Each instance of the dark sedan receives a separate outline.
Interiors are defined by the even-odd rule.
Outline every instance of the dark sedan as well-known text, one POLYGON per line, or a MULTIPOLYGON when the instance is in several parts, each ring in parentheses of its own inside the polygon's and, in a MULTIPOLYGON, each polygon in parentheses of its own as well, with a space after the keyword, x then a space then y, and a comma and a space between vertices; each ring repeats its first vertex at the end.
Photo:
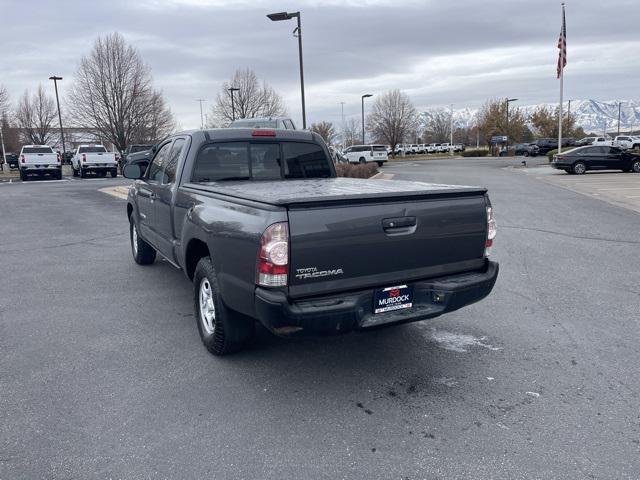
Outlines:
POLYGON ((551 165, 554 168, 564 170, 568 173, 573 174, 583 174, 589 170, 621 170, 625 172, 629 172, 640 173, 640 155, 636 155, 628 153, 617 147, 599 146, 586 146, 573 149, 554 156, 551 165))

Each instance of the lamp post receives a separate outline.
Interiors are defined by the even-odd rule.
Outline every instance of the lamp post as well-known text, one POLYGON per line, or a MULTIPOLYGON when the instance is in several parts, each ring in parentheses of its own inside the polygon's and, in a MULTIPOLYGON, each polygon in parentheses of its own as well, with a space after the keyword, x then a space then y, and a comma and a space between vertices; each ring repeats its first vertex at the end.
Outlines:
POLYGON ((372 94, 365 94, 361 96, 362 112, 362 143, 364 146, 365 142, 365 126, 364 105, 364 99, 373 96, 372 94))
POLYGON ((235 121, 235 114, 234 97, 234 93, 235 91, 239 91, 239 88, 233 87, 231 87, 227 89, 229 91, 231 95, 232 113, 232 121, 235 121))
POLYGON ((303 129, 306 129, 306 114, 305 103, 303 63, 302 35, 301 26, 301 14, 299 11, 290 13, 286 12, 273 13, 266 16, 273 21, 279 21, 288 20, 293 18, 297 18, 297 25, 292 34, 298 38, 299 56, 300 77, 301 91, 302 117, 303 125, 303 129))
POLYGON ((57 81, 64 79, 61 77, 55 75, 48 78, 51 80, 53 80, 54 84, 59 121, 60 130, 62 146, 63 155, 60 163, 64 162, 66 154, 64 137, 60 106, 59 103, 59 99, 57 85, 57 81))
POLYGON ((509 103, 512 102, 519 100, 517 98, 513 98, 511 99, 507 98, 506 101, 506 136, 507 138, 505 148, 506 146, 506 152, 508 155, 509 136, 509 132, 508 127, 509 129, 509 103))
POLYGON ((202 105, 204 101, 207 101, 204 99, 196 99, 196 101, 198 101, 200 105, 201 126, 201 129, 204 129, 204 124, 203 109, 202 105))
POLYGON ((620 133, 620 128, 621 110, 621 102, 618 102, 618 111, 617 130, 617 134, 619 137, 620 133))
POLYGON ((450 135, 449 154, 453 156, 453 104, 450 104, 450 135))

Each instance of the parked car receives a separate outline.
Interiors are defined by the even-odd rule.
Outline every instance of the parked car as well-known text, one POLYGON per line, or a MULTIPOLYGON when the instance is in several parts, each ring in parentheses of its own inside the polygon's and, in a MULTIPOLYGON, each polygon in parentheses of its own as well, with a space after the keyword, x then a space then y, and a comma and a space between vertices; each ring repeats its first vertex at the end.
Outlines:
POLYGON ((448 143, 443 143, 441 144, 440 145, 439 152, 443 153, 447 153, 451 151, 452 150, 452 146, 448 143))
POLYGON ((465 151, 466 148, 464 144, 454 144, 453 149, 454 152, 461 152, 465 151))
POLYGON ((7 164, 10 169, 15 169, 19 167, 19 157, 17 154, 13 153, 6 153, 6 158, 7 164))
POLYGON ((640 156, 629 153, 620 148, 615 147, 595 145, 591 146, 578 147, 554 156, 551 165, 553 168, 560 169, 573 174, 583 174, 587 171, 592 170, 621 170, 625 172, 629 172, 640 173, 640 156))
POLYGON ((248 118, 235 120, 230 124, 228 128, 257 128, 280 129, 295 130, 296 128, 292 119, 284 117, 275 117, 273 118, 248 118))
POLYGON ((429 153, 436 153, 440 152, 441 144, 437 143, 433 143, 428 146, 427 151, 429 153))
POLYGON ((347 159, 349 163, 360 163, 362 164, 370 162, 376 162, 381 167, 384 163, 388 161, 388 156, 386 148, 384 145, 356 145, 349 147, 345 150, 344 155, 347 159))
POLYGON ((100 176, 104 176, 109 172, 113 178, 117 176, 117 163, 115 153, 110 152, 102 145, 80 145, 77 149, 72 159, 72 164, 73 176, 79 176, 83 178, 90 172, 94 173, 100 176))
MULTIPOLYGON (((549 151, 554 150, 558 148, 558 142, 557 138, 542 138, 535 141, 529 145, 528 151, 528 155, 534 157, 538 155, 546 155, 549 151)), ((575 139, 568 137, 562 139, 562 144, 563 148, 565 147, 574 146, 576 143, 575 139)))
POLYGON ((19 157, 19 168, 21 180, 26 181, 29 174, 44 175, 52 175, 57 179, 62 179, 62 170, 61 159, 59 155, 55 153, 51 147, 46 145, 26 145, 22 147, 19 157))
POLYGON ((585 146, 590 145, 599 137, 591 136, 589 137, 585 137, 577 141, 576 142, 576 146, 585 146))
POLYGON ((519 156, 523 155, 524 156, 528 156, 529 154, 529 144, 524 143, 520 143, 513 146, 514 150, 514 155, 519 156))
POLYGON ((397 155, 401 155, 407 152, 406 151, 405 145, 401 144, 397 144, 395 148, 395 154, 397 155))
POLYGON ((613 140, 609 137, 595 137, 591 144, 593 146, 614 146, 614 144, 613 140))
POLYGON ((640 149, 640 139, 635 138, 631 136, 616 136, 613 141, 613 146, 615 146, 624 149, 640 149))
MULTIPOLYGON (((126 200, 133 260, 142 266, 154 262, 157 253, 182 270, 192 282, 195 319, 203 344, 212 354, 221 355, 240 349, 253 335, 256 320, 279 336, 302 333, 335 334, 432 318, 480 300, 491 292, 498 274, 498 264, 488 259, 496 230, 491 204, 485 188, 439 185, 407 181, 337 178, 328 149, 319 135, 308 131, 218 129, 173 135, 160 143, 146 172, 135 165, 126 164, 124 175, 134 181, 126 200)), ((154 288, 146 283, 139 288, 154 288)))
POLYGON ((131 154, 150 151, 153 146, 152 144, 132 144, 127 146, 125 150, 120 157, 118 161, 119 166, 121 170, 127 162, 127 159, 131 154))

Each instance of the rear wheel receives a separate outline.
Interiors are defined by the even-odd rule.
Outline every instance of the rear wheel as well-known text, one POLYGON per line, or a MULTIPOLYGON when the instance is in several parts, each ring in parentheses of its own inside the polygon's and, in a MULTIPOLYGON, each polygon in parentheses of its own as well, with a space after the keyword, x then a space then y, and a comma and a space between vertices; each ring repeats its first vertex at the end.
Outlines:
POLYGON ((117 177, 117 169, 113 168, 115 169, 112 169, 110 173, 111 173, 111 177, 113 178, 117 177))
POLYGON ((62 170, 61 168, 56 172, 55 177, 56 179, 61 180, 62 178, 62 170))
POLYGON ((83 169, 80 165, 79 168, 79 174, 80 178, 84 178, 86 177, 86 173, 85 169, 83 169))
POLYGON ((585 164, 582 162, 577 162, 572 166, 572 170, 574 174, 580 175, 585 173, 587 169, 585 164))
POLYGON ((130 217, 130 235, 132 254, 135 262, 140 265, 148 265, 154 263, 156 256, 156 250, 139 236, 137 227, 133 214, 130 217))
POLYGON ((632 163, 631 167, 631 171, 635 173, 640 173, 640 160, 636 160, 632 163))
POLYGON ((361 164, 365 164, 366 162, 365 158, 364 157, 360 157, 359 159, 359 163, 361 164))
POLYGON ((378 167, 382 167, 384 164, 384 162, 380 161, 375 162, 377 163, 378 167))
POLYGON ((23 181, 27 181, 27 174, 25 170, 21 169, 20 170, 20 179, 23 181))
POLYGON ((194 294, 194 307, 198 330, 202 341, 204 345, 210 353, 220 356, 238 351, 252 338, 255 332, 255 322, 251 319, 235 312, 225 306, 220 296, 216 273, 212 263, 210 257, 203 257, 198 263, 195 270, 193 282, 194 294))

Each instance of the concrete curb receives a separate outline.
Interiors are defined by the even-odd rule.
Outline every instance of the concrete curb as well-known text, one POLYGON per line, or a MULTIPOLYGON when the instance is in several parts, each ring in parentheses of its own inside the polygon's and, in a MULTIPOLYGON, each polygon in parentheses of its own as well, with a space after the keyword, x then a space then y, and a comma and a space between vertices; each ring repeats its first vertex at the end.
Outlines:
POLYGON ((393 178, 394 176, 394 174, 390 174, 380 172, 375 175, 369 178, 373 179, 384 180, 389 180, 393 178))
POLYGON ((117 198, 120 199, 126 200, 128 196, 129 187, 117 186, 115 187, 107 187, 99 189, 99 191, 117 198))

